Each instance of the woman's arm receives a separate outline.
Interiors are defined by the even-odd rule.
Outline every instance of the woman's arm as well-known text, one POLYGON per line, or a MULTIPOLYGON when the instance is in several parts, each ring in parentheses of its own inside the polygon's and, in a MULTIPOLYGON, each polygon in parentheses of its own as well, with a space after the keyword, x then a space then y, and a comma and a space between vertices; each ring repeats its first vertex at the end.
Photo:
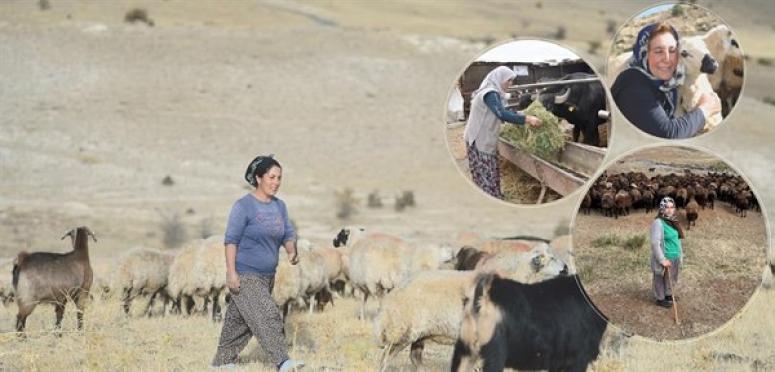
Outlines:
POLYGON ((500 120, 515 124, 523 125, 525 122, 525 115, 521 113, 515 113, 505 108, 502 103, 500 96, 497 91, 490 91, 484 95, 484 101, 488 107, 500 120))
POLYGON ((225 258, 227 270, 227 284, 230 290, 235 294, 239 293, 240 284, 238 275, 236 271, 236 253, 246 225, 246 218, 240 204, 235 203, 231 210, 227 224, 224 243, 225 247, 225 258))
POLYGON ((298 256, 296 246, 296 233, 294 228, 288 216, 287 208, 284 202, 278 199, 284 221, 284 228, 283 245, 287 253, 288 253, 289 261, 292 265, 298 264, 298 256))
POLYGON ((235 264, 236 266, 236 258, 237 246, 234 244, 226 244, 225 247, 225 252, 227 271, 227 284, 231 292, 235 294, 239 293, 240 285, 239 277, 236 271, 235 264))
POLYGON ((681 117, 671 119, 659 103, 655 96, 649 80, 638 71, 630 70, 625 70, 618 77, 612 88, 613 98, 624 116, 637 127, 645 132, 658 137, 674 139, 679 138, 690 138, 702 129, 705 123, 705 117, 701 109, 697 108, 681 117))
POLYGON ((296 247, 296 243, 295 239, 291 239, 293 240, 289 240, 284 243, 284 247, 287 253, 289 258, 289 262, 293 265, 296 265, 298 262, 298 256, 296 247))
POLYGON ((663 227, 661 222, 659 219, 655 219, 651 225, 650 234, 650 238, 652 253, 659 263, 663 263, 666 259, 664 255, 663 244, 663 227))

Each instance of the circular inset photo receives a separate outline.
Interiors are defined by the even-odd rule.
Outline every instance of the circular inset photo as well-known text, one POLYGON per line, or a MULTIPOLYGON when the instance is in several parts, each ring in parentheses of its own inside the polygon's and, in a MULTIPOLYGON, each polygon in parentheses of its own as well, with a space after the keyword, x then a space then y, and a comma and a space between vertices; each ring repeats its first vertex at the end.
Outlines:
POLYGON ((744 54, 731 29, 717 15, 702 7, 692 4, 663 4, 647 9, 630 19, 619 31, 615 37, 607 64, 607 77, 613 100, 626 119, 641 131, 657 137, 669 139, 684 139, 708 132, 719 126, 732 110, 740 95, 744 81, 744 54))
POLYGON ((554 201, 577 190, 596 172, 606 153, 610 133, 609 114, 606 92, 600 78, 587 63, 571 50, 551 42, 536 40, 518 40, 501 44, 487 51, 469 64, 455 82, 448 99, 446 136, 449 149, 461 172, 480 189, 495 198, 516 204, 540 204, 554 201))
POLYGON ((768 243, 766 221, 755 195, 746 180, 728 164, 711 154, 687 147, 664 146, 644 149, 618 160, 596 179, 585 196, 575 217, 572 230, 576 268, 592 302, 613 323, 627 331, 656 340, 673 340, 695 337, 714 331, 732 319, 744 306, 761 283, 768 243))

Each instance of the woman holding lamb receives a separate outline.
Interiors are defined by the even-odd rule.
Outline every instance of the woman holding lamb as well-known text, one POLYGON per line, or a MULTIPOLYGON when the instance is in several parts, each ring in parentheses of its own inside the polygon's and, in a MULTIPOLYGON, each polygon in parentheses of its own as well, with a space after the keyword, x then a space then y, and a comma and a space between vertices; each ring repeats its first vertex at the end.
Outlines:
POLYGON ((695 109, 680 117, 674 116, 679 100, 678 88, 683 82, 685 74, 683 64, 679 63, 679 37, 675 28, 663 22, 648 25, 639 31, 634 47, 629 67, 618 75, 611 89, 612 95, 618 107, 627 119, 642 131, 657 137, 675 139, 693 137, 705 126, 705 119, 721 111, 721 105, 717 97, 707 93, 702 94, 695 109))
POLYGON ((233 367, 238 360, 239 353, 247 344, 252 336, 256 336, 264 350, 271 356, 272 360, 280 371, 289 371, 301 367, 305 363, 289 359, 284 334, 281 314, 271 295, 281 244, 286 249, 291 265, 298 264, 295 230, 289 220, 285 203, 275 196, 282 182, 282 169, 279 163, 270 155, 256 157, 248 166, 244 177, 255 189, 235 202, 229 216, 224 240, 227 271, 227 284, 232 295, 225 317, 216 354, 212 363, 212 367, 233 367))

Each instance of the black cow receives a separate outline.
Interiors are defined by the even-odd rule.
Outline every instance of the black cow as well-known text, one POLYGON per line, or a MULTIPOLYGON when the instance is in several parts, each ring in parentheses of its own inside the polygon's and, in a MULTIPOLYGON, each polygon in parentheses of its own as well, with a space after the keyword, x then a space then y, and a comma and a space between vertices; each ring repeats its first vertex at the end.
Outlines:
MULTIPOLYGON (((607 121, 607 115, 600 112, 606 110, 606 100, 604 88, 600 82, 592 82, 588 83, 576 83, 564 85, 553 85, 540 92, 539 99, 542 104, 557 117, 563 118, 574 126, 573 131, 573 141, 578 143, 580 132, 584 134, 583 143, 595 146, 599 146, 598 126, 607 121)), ((578 72, 565 75, 559 81, 595 78, 596 75, 578 72)))
POLYGON ((598 313, 587 300, 586 295, 577 283, 576 276, 561 276, 534 284, 524 284, 501 278, 494 274, 487 274, 478 276, 473 292, 464 300, 465 310, 459 338, 456 343, 451 367, 452 371, 469 371, 479 357, 484 360, 483 371, 500 371, 507 367, 522 370, 547 369, 551 371, 585 371, 589 363, 596 359, 599 353, 601 341, 608 321, 598 313))

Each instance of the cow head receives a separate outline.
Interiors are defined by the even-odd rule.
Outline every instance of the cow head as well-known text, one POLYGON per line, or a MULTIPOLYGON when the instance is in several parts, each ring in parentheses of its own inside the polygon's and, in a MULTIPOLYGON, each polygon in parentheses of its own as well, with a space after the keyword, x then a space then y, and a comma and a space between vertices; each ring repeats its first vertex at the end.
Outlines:
POLYGON ((563 118, 567 112, 573 113, 577 109, 578 101, 578 92, 574 92, 574 88, 573 85, 564 85, 547 88, 539 94, 539 100, 544 107, 555 115, 563 118))

